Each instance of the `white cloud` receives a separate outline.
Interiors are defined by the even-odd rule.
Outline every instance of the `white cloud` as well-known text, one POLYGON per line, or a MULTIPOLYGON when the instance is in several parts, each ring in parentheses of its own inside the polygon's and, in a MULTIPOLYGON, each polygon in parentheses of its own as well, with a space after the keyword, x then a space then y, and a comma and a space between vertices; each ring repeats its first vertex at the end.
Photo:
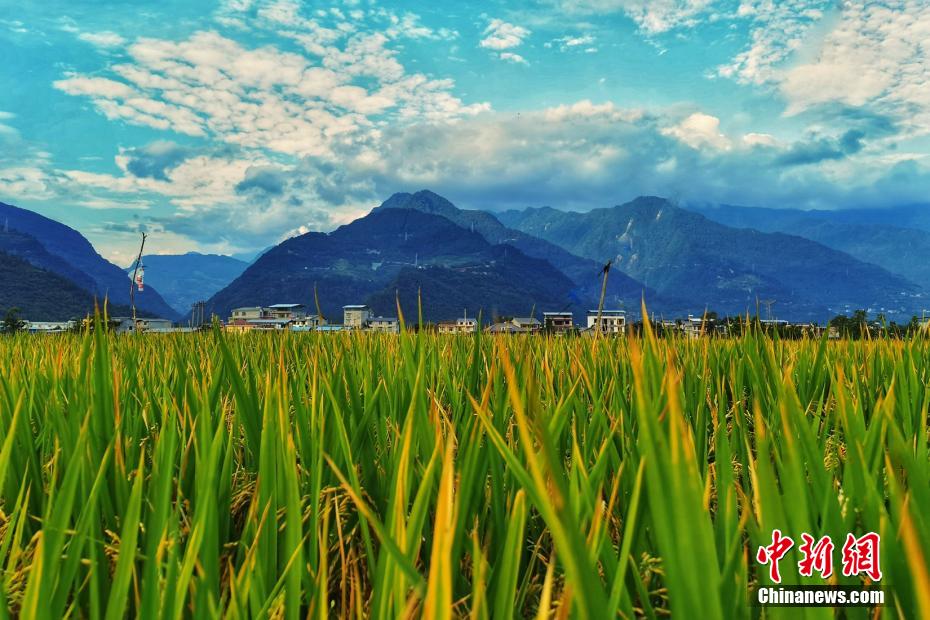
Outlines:
POLYGON ((501 52, 499 56, 503 60, 518 64, 522 64, 527 65, 529 64, 524 57, 519 54, 514 53, 510 52, 501 52))
POLYGON ((585 35, 576 35, 574 36, 568 35, 554 39, 545 43, 544 46, 548 48, 556 47, 563 52, 571 50, 581 49, 585 51, 597 51, 593 46, 596 40, 593 35, 587 34, 585 35))
POLYGON ((700 16, 712 4, 712 0, 561 0, 560 4, 564 10, 575 13, 586 14, 601 14, 622 11, 632 19, 642 31, 648 34, 659 34, 680 27, 688 27, 694 25, 700 16))
POLYGON ((748 46, 728 63, 718 68, 717 74, 746 84, 763 84, 776 78, 780 74, 781 65, 801 49, 807 37, 835 5, 835 0, 742 0, 734 17, 739 21, 747 21, 750 28, 750 41, 748 46))
POLYGON ((104 78, 83 76, 75 74, 64 79, 53 82, 54 87, 70 95, 88 95, 100 97, 104 99, 130 98, 137 93, 127 84, 104 78))
MULTIPOLYGON (((144 221, 159 230, 159 244, 164 234, 188 238, 188 250, 193 240, 199 247, 219 243, 247 248, 265 245, 296 224, 309 226, 315 230, 328 227, 330 213, 313 207, 321 201, 292 164, 282 164, 255 154, 194 154, 165 168, 160 175, 139 176, 133 172, 133 153, 124 152, 115 158, 121 174, 92 173, 80 170, 70 170, 63 173, 67 183, 90 194, 74 201, 77 205, 93 209, 127 209, 148 211, 144 221), (164 208, 155 213, 152 204, 167 199, 175 208, 172 214, 164 216, 164 208), (268 178, 281 185, 273 187, 268 178)), ((339 213, 339 207, 332 206, 332 214, 339 213)))
POLYGON ((144 200, 122 199, 111 199, 99 197, 95 197, 84 200, 77 201, 77 206, 95 210, 116 210, 114 209, 144 211, 150 209, 152 205, 151 201, 144 200))
POLYGON ((78 38, 95 46, 104 48, 119 47, 125 44, 126 40, 120 35, 114 32, 108 31, 95 32, 97 33, 86 32, 79 34, 78 38))
POLYGON ((268 160, 256 158, 215 157, 204 155, 191 157, 166 170, 163 178, 137 176, 128 170, 129 158, 124 153, 116 157, 116 164, 124 173, 120 175, 71 170, 64 173, 69 179, 85 187, 94 187, 116 193, 131 196, 146 193, 168 197, 173 203, 185 211, 217 207, 237 201, 234 187, 245 178, 246 172, 251 166, 267 164, 268 160))
POLYGON ((843 4, 837 21, 818 47, 813 58, 801 62, 787 70, 780 82, 781 91, 789 101, 788 114, 794 114, 823 103, 838 103, 857 107, 866 105, 897 118, 913 131, 922 133, 930 131, 930 51, 926 43, 930 40, 930 5, 920 0, 897 0, 883 5, 848 2, 843 4))
POLYGON ((34 200, 43 200, 53 198, 56 194, 53 187, 54 181, 44 167, 32 165, 14 166, 0 169, 0 195, 8 198, 14 198, 34 200))
POLYGON ((611 103, 582 102, 513 115, 492 113, 450 124, 423 123, 405 127, 386 128, 377 144, 340 151, 341 165, 332 169, 308 164, 294 172, 312 181, 319 195, 350 196, 352 203, 375 204, 393 192, 429 188, 468 208, 516 208, 544 204, 582 209, 615 204, 639 195, 665 195, 700 201, 817 208, 875 205, 924 199, 930 188, 930 165, 909 156, 890 168, 887 160, 853 144, 844 144, 845 136, 811 134, 803 144, 760 133, 726 137, 715 117, 699 112, 682 119, 677 112, 649 112, 620 108, 611 103))
POLYGON ((523 27, 506 22, 500 19, 495 18, 490 20, 483 33, 485 35, 479 44, 481 47, 498 51, 510 49, 520 46, 527 37, 531 34, 529 30, 523 27))
POLYGON ((930 133, 930 91, 925 87, 930 81, 930 52, 926 43, 930 38, 930 4, 922 0, 891 0, 881 3, 823 0, 743 0, 735 15, 737 19, 748 20, 752 27, 750 45, 727 64, 718 69, 718 75, 744 83, 775 86, 786 99, 788 115, 795 115, 825 104, 860 108, 894 119, 904 129, 913 134, 930 133))
POLYGON ((743 136, 742 140, 744 144, 749 147, 762 146, 769 147, 776 146, 778 142, 774 136, 764 133, 748 133, 743 136))
MULTIPOLYGON (((386 114, 403 118, 453 118, 486 110, 487 104, 467 105, 451 94, 453 81, 431 79, 419 73, 408 74, 382 33, 358 33, 349 35, 341 46, 327 45, 318 51, 323 55, 317 60, 270 46, 250 49, 215 32, 200 32, 183 41, 141 38, 126 49, 133 62, 114 65, 111 70, 123 80, 74 74, 54 83, 55 87, 71 95, 90 97, 98 109, 109 118, 193 136, 212 136, 232 144, 300 156, 326 156, 335 142, 366 138, 386 114)), ((276 20, 303 19, 286 12, 274 15, 276 20)))
POLYGON ((253 5, 253 0, 224 0, 222 3, 227 10, 234 11, 245 11, 249 9, 253 5))
POLYGON ((695 112, 684 119, 678 124, 663 129, 662 133, 676 138, 691 147, 697 149, 704 147, 710 147, 716 149, 728 149, 731 145, 730 141, 719 129, 720 122, 718 118, 701 112, 695 112))

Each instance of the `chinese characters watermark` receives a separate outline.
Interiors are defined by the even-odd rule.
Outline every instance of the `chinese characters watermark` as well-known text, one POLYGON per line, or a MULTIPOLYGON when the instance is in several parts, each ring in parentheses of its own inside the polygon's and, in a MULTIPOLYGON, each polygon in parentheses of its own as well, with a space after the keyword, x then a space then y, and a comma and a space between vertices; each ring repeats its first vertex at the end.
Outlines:
MULTIPOLYGON (((882 580, 880 565, 880 536, 876 533, 870 532, 858 538, 852 534, 848 534, 842 548, 841 559, 842 565, 841 574, 847 577, 865 575, 875 582, 882 580)), ((799 575, 809 577, 813 576, 815 571, 825 580, 834 574, 833 558, 834 544, 830 536, 824 536, 817 540, 807 532, 801 534, 801 544, 797 547, 803 558, 797 563, 799 575)), ((779 528, 772 531, 772 544, 759 547, 755 559, 762 565, 768 565, 770 578, 773 583, 780 584, 782 580, 779 563, 796 544, 791 537, 783 535, 779 528)))

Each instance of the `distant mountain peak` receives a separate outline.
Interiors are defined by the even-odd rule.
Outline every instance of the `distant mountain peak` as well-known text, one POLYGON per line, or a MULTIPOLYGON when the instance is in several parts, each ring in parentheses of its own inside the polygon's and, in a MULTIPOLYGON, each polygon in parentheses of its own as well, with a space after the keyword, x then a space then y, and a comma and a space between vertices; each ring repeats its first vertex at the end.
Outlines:
MULTIPOLYGON (((482 310, 486 315, 524 313, 533 307, 562 308, 577 304, 575 282, 545 259, 534 258, 515 246, 492 243, 480 230, 493 225, 505 233, 506 229, 492 216, 483 212, 458 210, 452 204, 430 191, 395 195, 368 214, 325 235, 311 234, 290 238, 263 255, 237 278, 208 302, 208 308, 225 316, 235 306, 273 303, 280 300, 318 298, 324 315, 337 318, 344 303, 368 303, 379 314, 393 311, 398 296, 415 317, 418 291, 422 291, 427 319, 452 319, 466 308, 471 316, 482 310)), ((582 303, 590 305, 590 295, 582 303)))
POLYGON ((628 202, 629 204, 648 205, 668 205, 675 206, 670 200, 664 197, 652 195, 641 195, 628 202))
POLYGON ((395 193, 374 210, 391 209, 411 209, 433 214, 444 215, 457 214, 460 210, 447 199, 429 190, 424 189, 411 194, 405 192, 395 193))

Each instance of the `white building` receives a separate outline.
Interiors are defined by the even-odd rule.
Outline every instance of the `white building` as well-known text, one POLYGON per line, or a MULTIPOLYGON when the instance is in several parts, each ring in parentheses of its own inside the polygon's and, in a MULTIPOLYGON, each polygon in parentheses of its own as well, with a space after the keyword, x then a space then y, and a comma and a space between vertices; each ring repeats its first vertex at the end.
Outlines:
POLYGON ((294 320, 302 318, 306 315, 304 304, 288 303, 271 305, 264 309, 265 318, 284 319, 290 319, 294 320))
MULTIPOLYGON (((247 322, 247 328, 242 331, 259 330, 283 330, 287 329, 293 321, 287 318, 262 318, 260 319, 252 319, 247 322)), ((235 326, 231 325, 226 327, 228 329, 237 327, 241 327, 237 325, 235 326)))
POLYGON ((371 316, 371 309, 366 305, 343 305, 344 317, 343 325, 347 329, 362 329, 366 327, 371 316))
POLYGON ((374 332, 393 333, 399 333, 399 322, 397 318, 393 317, 378 317, 370 317, 368 320, 368 324, 367 329, 374 332))
POLYGON ((516 317, 511 320, 495 323, 485 328, 485 332, 491 334, 526 334, 537 333, 542 330, 542 324, 539 320, 532 317, 516 317))
POLYGON ((140 330, 146 332, 169 332, 173 331, 173 325, 172 321, 166 319, 154 318, 151 319, 145 318, 143 319, 137 319, 137 321, 140 325, 140 330))
POLYGON ((327 325, 326 319, 316 314, 310 314, 293 320, 290 324, 290 329, 293 331, 312 331, 321 326, 327 325))
POLYGON ((682 330, 687 337, 693 339, 712 334, 715 330, 716 321, 712 318, 701 316, 688 315, 687 320, 682 322, 682 330))
POLYGON ((263 307, 242 307, 233 309, 231 313, 230 322, 239 321, 245 321, 255 319, 259 319, 263 317, 263 307))
POLYGON ((456 321, 446 321, 438 323, 438 331, 440 334, 449 333, 449 334, 474 333, 478 330, 478 324, 477 320, 473 318, 464 317, 454 320, 456 321))
MULTIPOLYGON (((160 333, 165 333, 173 331, 173 322, 167 319, 137 317, 135 324, 137 332, 160 333)), ((115 325, 115 331, 118 333, 129 333, 133 332, 133 319, 130 317, 112 317, 110 320, 111 325, 115 325)))
MULTIPOLYGON (((605 310, 601 310, 600 323, 600 332, 606 334, 620 334, 625 332, 626 326, 626 320, 625 311, 621 310, 605 310)), ((598 321, 598 310, 589 310, 587 314, 587 329, 593 331, 598 321)))
POLYGON ((542 323, 534 317, 514 317, 512 320, 513 325, 522 330, 528 332, 536 332, 542 330, 542 323))
POLYGON ((70 330, 78 325, 76 321, 72 320, 67 322, 44 321, 26 321, 25 329, 31 333, 62 333, 70 330))

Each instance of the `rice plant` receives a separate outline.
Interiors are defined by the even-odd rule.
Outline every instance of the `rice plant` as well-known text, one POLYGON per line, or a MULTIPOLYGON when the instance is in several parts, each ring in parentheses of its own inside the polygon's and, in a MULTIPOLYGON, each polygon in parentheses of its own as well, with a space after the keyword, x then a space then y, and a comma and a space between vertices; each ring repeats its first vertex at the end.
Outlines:
MULTIPOLYGON (((98 330, 79 335, 0 338, 0 618, 197 617, 370 618, 631 618, 830 617, 830 608, 759 608, 752 599, 753 588, 769 582, 769 570, 754 557, 776 529, 842 538, 848 533, 880 532, 885 607, 844 609, 846 617, 930 617, 930 472, 927 419, 930 402, 930 346, 926 340, 784 341, 750 334, 737 339, 578 338, 341 334, 189 334, 117 336, 98 330)), ((825 583, 796 575, 796 547, 782 562, 786 583, 825 583)), ((849 585, 864 583, 836 572, 826 583, 849 585)))

